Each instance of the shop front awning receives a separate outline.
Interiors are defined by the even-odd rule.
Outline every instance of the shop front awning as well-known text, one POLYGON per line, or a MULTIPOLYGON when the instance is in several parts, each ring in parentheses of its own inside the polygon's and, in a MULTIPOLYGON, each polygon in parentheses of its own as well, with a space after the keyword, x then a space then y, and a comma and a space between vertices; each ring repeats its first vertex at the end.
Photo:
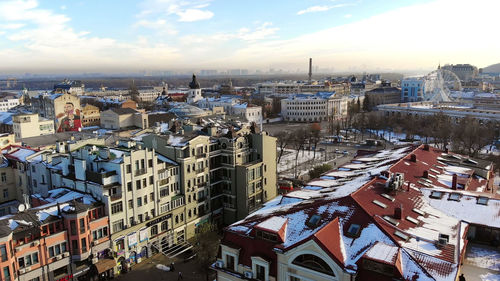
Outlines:
POLYGON ((116 261, 113 259, 109 259, 105 258, 107 259, 102 259, 98 261, 95 265, 96 269, 99 274, 111 269, 115 266, 116 266, 116 261))

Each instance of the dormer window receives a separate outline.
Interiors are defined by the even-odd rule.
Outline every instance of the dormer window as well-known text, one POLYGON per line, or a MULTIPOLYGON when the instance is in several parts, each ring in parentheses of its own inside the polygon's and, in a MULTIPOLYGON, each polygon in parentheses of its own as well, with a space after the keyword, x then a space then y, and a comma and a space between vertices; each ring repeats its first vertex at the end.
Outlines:
POLYGON ((477 204, 482 205, 486 205, 488 204, 489 198, 487 197, 478 197, 477 202, 477 204))
POLYGON ((319 215, 315 214, 316 215, 311 216, 307 223, 308 226, 312 227, 316 227, 318 224, 321 218, 319 215))
POLYGON ((432 191, 430 197, 430 198, 437 199, 441 199, 443 195, 443 192, 437 191, 432 191))
POLYGON ((460 201, 460 194, 458 193, 451 193, 449 196, 448 200, 455 201, 460 201))
POLYGON ((348 229, 347 234, 352 237, 358 236, 360 232, 361 228, 362 227, 358 224, 351 224, 348 229))
POLYGON ((256 237, 262 239, 267 240, 273 242, 278 242, 278 238, 276 234, 265 232, 266 231, 257 230, 256 233, 256 237))

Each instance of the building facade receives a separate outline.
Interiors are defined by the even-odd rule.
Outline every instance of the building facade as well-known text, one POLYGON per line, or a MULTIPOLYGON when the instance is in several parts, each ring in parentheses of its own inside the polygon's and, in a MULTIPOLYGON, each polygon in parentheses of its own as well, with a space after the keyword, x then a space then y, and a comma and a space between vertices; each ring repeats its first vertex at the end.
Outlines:
POLYGON ((65 92, 61 93, 41 94, 35 97, 31 98, 31 111, 37 113, 42 117, 53 121, 56 132, 75 131, 81 130, 82 125, 80 99, 77 95, 65 92))
POLYGON ((406 78, 401 81, 401 101, 404 102, 409 102, 422 101, 424 98, 425 91, 424 86, 425 83, 423 79, 415 78, 406 78))
POLYGON ((301 122, 319 122, 332 119, 339 119, 348 113, 347 112, 348 98, 338 96, 334 93, 329 92, 330 93, 304 94, 298 94, 281 100, 281 114, 284 121, 301 122))
POLYGON ((99 126, 100 124, 100 111, 98 107, 88 104, 82 108, 82 126, 84 127, 95 126, 99 126))
POLYGON ((12 119, 13 125, 13 129, 16 140, 20 140, 24 138, 51 134, 55 133, 54 126, 54 121, 51 119, 47 119, 40 117, 37 113, 32 113, 24 114, 23 113, 19 114, 13 115, 12 119))

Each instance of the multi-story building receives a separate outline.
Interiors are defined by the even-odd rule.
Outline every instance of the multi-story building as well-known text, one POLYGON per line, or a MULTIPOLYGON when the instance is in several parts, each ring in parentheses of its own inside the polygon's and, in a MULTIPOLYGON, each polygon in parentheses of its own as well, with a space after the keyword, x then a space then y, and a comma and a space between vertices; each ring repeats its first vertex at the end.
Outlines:
POLYGON ((12 116, 13 129, 15 137, 18 140, 25 138, 44 135, 53 134, 55 133, 54 126, 54 121, 51 119, 46 119, 40 116, 36 113, 19 113, 12 116))
POLYGON ((110 248, 116 263, 115 273, 119 273, 127 270, 130 264, 139 263, 141 259, 159 251, 165 252, 174 245, 186 245, 186 221, 191 213, 185 209, 186 202, 190 202, 191 198, 186 199, 185 192, 179 182, 179 169, 176 163, 152 150, 136 146, 135 141, 123 140, 117 146, 111 147, 89 144, 79 147, 74 147, 72 151, 64 144, 58 147, 57 153, 47 153, 45 156, 41 155, 41 162, 31 161, 36 168, 36 177, 46 176, 45 180, 49 190, 62 186, 91 195, 104 204, 104 213, 109 216, 109 231, 112 242, 110 248))
POLYGON ((97 268, 105 262, 103 254, 109 247, 108 217, 104 213, 103 205, 88 195, 64 189, 56 189, 51 191, 51 198, 33 198, 37 205, 44 205, 22 211, 16 214, 0 218, 0 253, 1 280, 88 280, 89 276, 98 277, 97 268))
POLYGON ((456 74, 459 78, 461 80, 467 81, 473 79, 477 77, 479 73, 477 67, 469 64, 457 64, 453 65, 445 65, 440 68, 451 71, 456 74))
POLYGON ((401 89, 394 87, 379 87, 372 90, 368 91, 365 92, 365 98, 367 98, 370 104, 370 106, 376 106, 382 104, 392 104, 401 102, 401 89))
POLYGON ((63 92, 68 93, 79 96, 84 94, 85 92, 85 85, 81 82, 83 81, 77 81, 67 80, 67 79, 62 82, 54 85, 54 91, 57 92, 63 92))
POLYGON ((437 104, 432 102, 415 102, 411 103, 407 103, 403 104, 399 103, 395 104, 385 104, 377 106, 377 110, 387 116, 425 116, 434 115, 440 113, 444 114, 451 118, 452 121, 457 122, 461 119, 467 117, 471 117, 487 122, 496 122, 500 121, 500 108, 498 104, 481 104, 477 103, 473 105, 465 105, 455 102, 442 102, 437 104))
POLYGON ((238 116, 242 116, 246 121, 250 122, 254 122, 258 123, 261 122, 262 116, 262 107, 261 107, 243 102, 240 102, 239 99, 235 98, 231 96, 224 96, 220 98, 204 98, 198 101, 197 104, 200 108, 203 108, 213 110, 218 107, 223 108, 225 114, 238 116))
POLYGON ((18 106, 20 103, 20 99, 16 95, 8 93, 2 93, 0 96, 0 112, 5 112, 14 107, 18 106))
MULTIPOLYGON (((206 214, 211 214, 214 221, 227 224, 244 217, 249 213, 276 196, 276 139, 264 133, 255 134, 244 130, 233 134, 229 133, 225 136, 215 137, 217 128, 210 128, 209 132, 213 137, 193 134, 181 136, 177 135, 168 135, 164 136, 152 135, 147 136, 142 139, 145 145, 174 160, 179 164, 182 185, 186 187, 188 198, 186 208, 193 211, 193 217, 188 217, 195 223, 206 214), (193 197, 193 202, 189 201, 189 197, 193 197)), ((187 234, 191 236, 195 228, 188 223, 187 234)))
POLYGON ((41 94, 35 97, 31 98, 31 111, 37 113, 42 117, 51 120, 53 120, 56 132, 73 131, 78 131, 82 128, 81 115, 80 98, 74 94, 65 92, 63 93, 53 93, 49 94, 47 93, 41 94))
MULTIPOLYGON (((469 240, 487 244, 496 239, 500 232, 500 222, 498 218, 500 203, 494 181, 492 162, 475 159, 422 145, 416 148, 407 147, 364 154, 356 159, 307 183, 302 190, 283 195, 270 202, 264 207, 225 229, 218 260, 211 267, 217 271, 217 280, 273 280, 277 281, 324 280, 437 280, 458 280, 468 251, 475 251, 468 246, 469 240)), ((484 250, 480 248, 473 256, 484 250)))
POLYGON ((417 78, 406 78, 401 81, 401 101, 404 102, 409 102, 422 101, 424 98, 425 91, 424 87, 425 82, 423 79, 417 78))
POLYGON ((82 108, 82 126, 84 127, 95 126, 99 126, 100 124, 100 111, 98 107, 88 104, 82 108))
POLYGON ((131 108, 111 108, 111 109, 104 111, 100 113, 100 123, 102 128, 106 129, 110 129, 117 130, 123 128, 137 127, 140 128, 148 128, 148 119, 147 114, 135 110, 131 108))
POLYGON ((335 92, 340 95, 349 94, 350 92, 350 87, 348 83, 333 83, 329 81, 325 81, 324 83, 310 84, 294 82, 292 83, 263 83, 258 85, 258 91, 262 96, 281 94, 313 93, 324 92, 335 92))
POLYGON ((332 119, 340 119, 347 113, 348 97, 344 96, 342 97, 331 92, 322 92, 315 94, 298 94, 281 100, 281 114, 284 121, 311 122, 319 122, 332 119))

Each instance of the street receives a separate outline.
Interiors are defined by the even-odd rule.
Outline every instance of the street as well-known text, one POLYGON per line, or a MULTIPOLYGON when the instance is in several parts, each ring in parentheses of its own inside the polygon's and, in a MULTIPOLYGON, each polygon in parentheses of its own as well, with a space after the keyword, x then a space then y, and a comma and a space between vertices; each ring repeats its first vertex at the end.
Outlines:
MULTIPOLYGON (((168 258, 162 254, 157 254, 151 258, 147 259, 140 263, 133 266, 132 270, 128 273, 117 276, 114 280, 121 281, 135 281, 140 280, 149 281, 173 280, 175 281, 179 279, 179 271, 182 272, 183 280, 190 281, 203 281, 207 280, 203 273, 202 274, 199 270, 193 259, 185 263, 183 259, 177 258, 172 259, 168 258), (171 262, 174 262, 175 272, 166 272, 155 267, 160 264, 169 266, 171 262)), ((208 279, 211 280, 215 279, 215 274, 208 279)))

